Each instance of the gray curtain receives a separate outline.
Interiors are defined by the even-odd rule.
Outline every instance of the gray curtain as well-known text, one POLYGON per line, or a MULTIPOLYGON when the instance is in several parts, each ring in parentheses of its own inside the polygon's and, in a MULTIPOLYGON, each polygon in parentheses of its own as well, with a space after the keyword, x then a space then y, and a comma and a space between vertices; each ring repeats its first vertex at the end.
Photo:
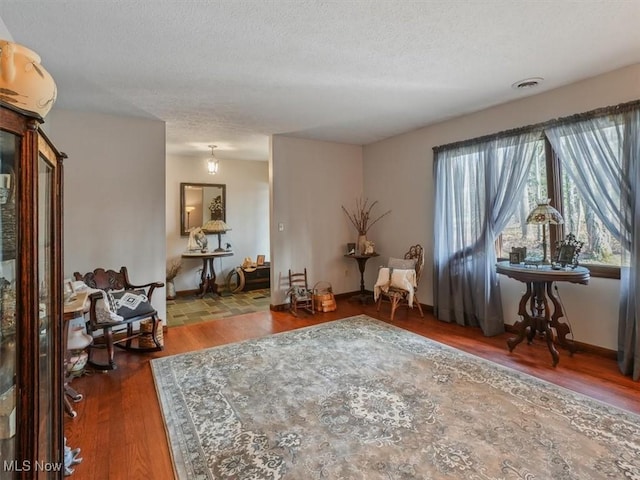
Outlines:
POLYGON ((621 290, 618 330, 618 365, 623 374, 632 376, 634 380, 640 379, 640 346, 638 314, 640 310, 640 250, 640 196, 637 191, 640 184, 640 109, 636 108, 629 111, 564 123, 545 130, 553 149, 560 158, 563 166, 576 185, 585 200, 603 223, 622 245, 621 290))
POLYGON ((504 330, 504 325, 498 279, 495 269, 497 259, 495 241, 519 205, 533 158, 541 138, 541 128, 525 132, 477 142, 469 145, 445 147, 435 150, 434 172, 435 186, 434 255, 434 312, 440 320, 466 325, 480 326, 486 336, 501 334, 504 330))

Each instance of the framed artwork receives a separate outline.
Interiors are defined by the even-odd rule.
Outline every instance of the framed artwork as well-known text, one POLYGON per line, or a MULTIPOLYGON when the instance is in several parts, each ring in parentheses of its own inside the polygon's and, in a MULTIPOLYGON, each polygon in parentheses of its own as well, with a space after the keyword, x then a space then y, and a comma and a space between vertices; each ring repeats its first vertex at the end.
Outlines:
POLYGON ((355 254, 355 248, 356 244, 354 243, 347 243, 347 252, 345 252, 349 255, 355 254))
POLYGON ((562 245, 559 249, 558 253, 557 262, 562 265, 572 264, 575 256, 575 252, 576 248, 572 245, 562 245))
POLYGON ((514 264, 523 263, 525 262, 527 251, 526 247, 512 247, 512 250, 509 257, 510 263, 514 264))
POLYGON ((554 259, 554 263, 562 267, 566 267, 568 265, 574 268, 578 265, 578 258, 584 243, 584 242, 577 240, 574 234, 569 233, 564 240, 556 244, 556 255, 554 259))
POLYGON ((257 256, 257 260, 256 262, 258 266, 261 266, 265 264, 265 255, 259 255, 257 256))

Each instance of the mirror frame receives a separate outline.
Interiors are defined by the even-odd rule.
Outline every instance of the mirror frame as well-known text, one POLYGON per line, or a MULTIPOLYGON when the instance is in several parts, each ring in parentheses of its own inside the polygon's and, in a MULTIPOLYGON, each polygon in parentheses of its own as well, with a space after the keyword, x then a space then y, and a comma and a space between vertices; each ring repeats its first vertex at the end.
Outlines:
MULTIPOLYGON (((217 188, 221 189, 222 203, 222 211, 221 220, 226 221, 226 184, 195 183, 180 183, 180 236, 189 236, 189 232, 187 228, 186 221, 187 216, 186 213, 186 190, 191 187, 199 187, 203 189, 208 188, 217 188)), ((207 207, 202 206, 203 211, 207 207)), ((204 214, 203 216, 203 222, 204 220, 204 214)))

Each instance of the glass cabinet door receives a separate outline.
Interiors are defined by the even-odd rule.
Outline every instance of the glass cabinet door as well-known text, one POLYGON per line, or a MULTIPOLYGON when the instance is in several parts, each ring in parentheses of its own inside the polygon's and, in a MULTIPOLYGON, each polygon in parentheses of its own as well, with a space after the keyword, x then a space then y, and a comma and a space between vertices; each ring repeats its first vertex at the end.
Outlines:
POLYGON ((15 459, 16 443, 16 374, 17 368, 16 339, 16 291, 17 285, 16 252, 17 230, 16 193, 17 181, 15 173, 20 149, 20 137, 5 131, 0 131, 0 461, 15 459))
POLYGON ((38 196, 37 205, 38 227, 38 287, 39 309, 39 394, 40 430, 38 450, 39 461, 44 462, 50 461, 55 458, 53 436, 53 424, 55 417, 51 392, 55 392, 54 383, 57 378, 55 374, 56 364, 55 357, 56 351, 54 347, 56 341, 52 315, 55 310, 54 303, 56 296, 51 290, 54 261, 53 257, 55 240, 53 226, 53 193, 54 171, 53 167, 44 156, 40 155, 38 161, 38 175, 37 180, 38 196))

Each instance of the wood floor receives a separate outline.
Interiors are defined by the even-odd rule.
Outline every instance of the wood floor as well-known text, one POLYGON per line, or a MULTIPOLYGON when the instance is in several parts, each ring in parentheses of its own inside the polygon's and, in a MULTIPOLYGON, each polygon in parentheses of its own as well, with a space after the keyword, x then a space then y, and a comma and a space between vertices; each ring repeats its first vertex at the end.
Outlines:
MULTIPOLYGON (((163 352, 143 355, 116 351, 117 370, 107 373, 96 373, 73 380, 73 385, 86 399, 74 405, 78 414, 76 418, 65 418, 65 430, 68 446, 81 448, 82 463, 76 466, 72 479, 174 479, 171 458, 149 363, 150 359, 263 336, 362 313, 384 320, 388 318, 388 305, 378 314, 373 305, 363 306, 339 299, 337 312, 318 314, 304 318, 296 318, 286 313, 267 311, 168 329, 164 336, 165 348, 163 352)), ((551 357, 543 340, 536 339, 532 345, 521 344, 510 354, 505 344, 509 334, 488 338, 475 328, 467 328, 438 321, 428 314, 422 320, 415 310, 399 310, 393 323, 397 326, 427 337, 631 411, 640 413, 640 384, 620 374, 614 360, 587 353, 577 353, 572 357, 564 350, 560 350, 560 363, 555 369, 551 365, 551 357)))

